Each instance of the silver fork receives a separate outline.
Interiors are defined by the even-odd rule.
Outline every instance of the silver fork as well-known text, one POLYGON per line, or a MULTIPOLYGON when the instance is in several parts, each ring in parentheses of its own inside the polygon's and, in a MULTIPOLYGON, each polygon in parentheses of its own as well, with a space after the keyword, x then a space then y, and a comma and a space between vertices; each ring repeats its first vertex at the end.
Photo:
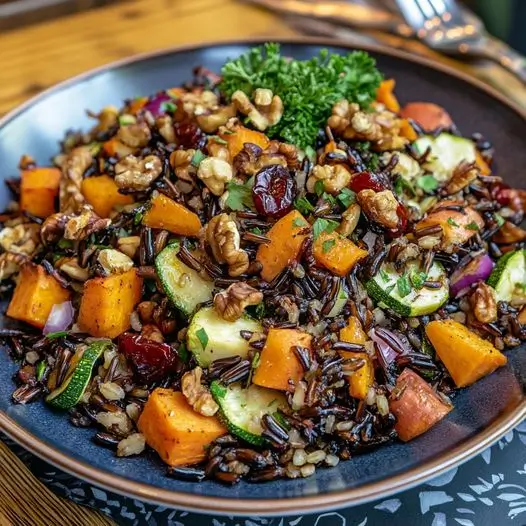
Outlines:
POLYGON ((479 19, 474 22, 473 15, 467 16, 458 6, 455 0, 395 0, 397 5, 406 21, 414 30, 418 38, 431 48, 446 54, 488 59, 496 62, 519 78, 526 85, 526 62, 524 57, 502 42, 490 36, 479 19))

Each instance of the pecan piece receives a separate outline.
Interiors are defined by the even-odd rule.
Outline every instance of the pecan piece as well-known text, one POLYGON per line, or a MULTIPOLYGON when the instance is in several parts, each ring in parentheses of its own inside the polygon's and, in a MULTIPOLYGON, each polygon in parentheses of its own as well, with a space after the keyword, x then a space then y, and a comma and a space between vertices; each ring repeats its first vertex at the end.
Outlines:
POLYGON ((397 212, 399 204, 394 195, 390 190, 385 190, 380 192, 376 192, 370 189, 366 189, 359 192, 357 196, 358 201, 364 212, 371 220, 376 222, 387 228, 392 229, 398 227, 399 218, 397 212))
POLYGON ((480 282, 470 298, 470 302, 475 316, 477 320, 483 323, 490 323, 497 320, 497 304, 495 290, 484 282, 480 282))
POLYGON ((214 306, 217 312, 227 321, 233 322, 241 317, 246 307, 252 305, 257 305, 263 301, 263 293, 250 286, 245 282, 238 282, 231 285, 225 290, 215 295, 214 300, 214 306))
POLYGON ((201 384, 201 380, 203 371, 200 367, 196 367, 196 368, 184 374, 181 380, 181 390, 186 399, 195 411, 205 416, 213 416, 218 411, 219 407, 213 398, 207 387, 201 384))

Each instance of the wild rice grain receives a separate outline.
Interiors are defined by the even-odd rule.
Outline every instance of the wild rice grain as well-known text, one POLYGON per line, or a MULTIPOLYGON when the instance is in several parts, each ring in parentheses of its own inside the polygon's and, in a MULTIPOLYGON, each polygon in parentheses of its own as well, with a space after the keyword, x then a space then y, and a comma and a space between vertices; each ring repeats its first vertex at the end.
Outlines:
POLYGON ((119 385, 113 382, 104 382, 99 385, 99 391, 107 400, 114 401, 120 400, 124 399, 125 395, 123 388, 119 385))
POLYGON ((326 457, 326 453, 322 450, 317 450, 307 455, 306 459, 307 463, 312 464, 317 464, 323 461, 326 457))
POLYGON ((325 464, 330 467, 334 467, 338 465, 340 461, 339 457, 336 457, 338 456, 332 454, 328 454, 325 458, 325 464))
POLYGON ((307 456, 304 450, 302 449, 296 449, 294 452, 292 461, 294 466, 299 467, 303 466, 307 461, 307 456))
POLYGON ((315 466, 312 464, 305 464, 307 465, 303 465, 300 469, 301 475, 304 479, 305 478, 312 476, 315 472, 315 466))

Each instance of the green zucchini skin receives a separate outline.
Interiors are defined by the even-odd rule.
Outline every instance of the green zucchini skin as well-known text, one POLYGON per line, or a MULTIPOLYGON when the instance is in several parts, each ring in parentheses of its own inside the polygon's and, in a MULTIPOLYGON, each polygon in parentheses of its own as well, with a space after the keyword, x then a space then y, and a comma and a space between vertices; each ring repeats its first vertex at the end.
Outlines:
POLYGON ((523 249, 515 251, 509 252, 500 258, 497 262, 495 266, 486 283, 495 289, 497 301, 505 301, 514 304, 520 305, 526 302, 526 249, 523 249))

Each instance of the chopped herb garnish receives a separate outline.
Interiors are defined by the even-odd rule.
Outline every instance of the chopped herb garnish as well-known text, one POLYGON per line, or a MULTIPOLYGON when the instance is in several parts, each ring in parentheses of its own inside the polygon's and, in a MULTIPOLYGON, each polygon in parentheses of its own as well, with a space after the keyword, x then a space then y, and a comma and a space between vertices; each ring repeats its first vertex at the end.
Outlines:
POLYGON ((316 159, 316 152, 312 146, 308 145, 304 150, 305 154, 311 162, 315 163, 316 159))
POLYGON ((355 149, 360 152, 364 152, 369 151, 371 146, 371 142, 369 141, 361 141, 355 143, 354 146, 355 149))
POLYGON ((365 163, 368 169, 372 171, 376 171, 377 170, 379 166, 380 158, 379 154, 375 153, 376 152, 371 152, 368 157, 369 158, 365 159, 365 163))
POLYGON ((196 335, 200 342, 203 349, 205 349, 207 346, 209 339, 209 338, 205 329, 204 328, 200 328, 200 329, 196 331, 196 335))
POLYGON ((163 101, 160 106, 161 110, 161 111, 173 113, 177 111, 177 105, 171 101, 163 101))
POLYGON ((136 123, 136 117, 130 114, 124 114, 119 116, 118 120, 120 125, 124 126, 136 123))
POLYGON ((227 188, 228 192, 228 196, 225 203, 228 208, 235 211, 240 211, 246 209, 244 208, 254 209, 252 194, 253 179, 251 178, 244 184, 240 184, 233 182, 228 183, 227 188))
POLYGON ((226 63, 221 70, 223 79, 218 88, 229 99, 235 91, 241 90, 251 98, 256 88, 265 88, 280 96, 284 106, 284 112, 279 122, 266 131, 269 137, 278 137, 305 150, 315 142, 319 129, 324 127, 334 104, 343 99, 358 103, 363 107, 368 107, 375 98, 382 76, 376 68, 374 59, 365 52, 357 51, 346 55, 332 54, 323 49, 318 56, 308 60, 293 60, 281 55, 279 44, 269 43, 262 46, 254 48, 237 58, 226 63))
POLYGON ((480 229, 478 225, 475 221, 473 221, 471 222, 465 226, 466 229, 474 231, 479 231, 480 229))
POLYGON ((263 235, 263 230, 258 227, 253 227, 255 228, 250 229, 251 232, 257 235, 263 235))
POLYGON ((336 203, 336 198, 330 194, 325 192, 323 192, 322 196, 321 196, 323 200, 330 204, 332 206, 334 206, 336 203))
POLYGON ((506 221, 505 220, 500 214, 496 213, 495 212, 494 217, 499 227, 499 228, 503 226, 504 225, 506 221))
POLYGON ((343 188, 342 190, 336 197, 345 208, 347 208, 352 204, 354 203, 356 199, 356 195, 353 191, 348 188, 343 188))
POLYGON ((62 239, 57 243, 57 244, 59 248, 63 249, 67 249, 72 248, 74 243, 72 240, 62 239))
POLYGON ((431 193, 435 191, 438 187, 438 181, 431 175, 424 175, 417 178, 416 183, 417 187, 421 188, 425 193, 431 193))
POLYGON ((324 185, 323 181, 319 180, 315 182, 314 189, 315 192, 318 196, 319 197, 323 195, 325 190, 324 189, 324 185))
POLYGON ((395 181, 393 186, 395 191, 397 195, 402 196, 406 190, 411 196, 415 196, 415 190, 411 182, 400 175, 395 181))
POLYGON ((52 340, 64 337, 68 335, 68 332, 66 331, 55 331, 57 332, 52 332, 47 334, 46 337, 47 339, 52 340))
POLYGON ((188 362, 190 358, 190 354, 184 342, 183 341, 177 350, 178 357, 185 363, 187 363, 188 362))
POLYGON ((200 164, 207 156, 200 150, 196 150, 191 160, 191 165, 197 168, 200 164))
POLYGON ((135 226, 139 225, 142 221, 144 216, 144 211, 142 210, 135 214, 133 222, 135 226))
POLYGON ((217 135, 213 135, 209 137, 209 140, 213 140, 215 142, 219 144, 226 145, 228 144, 228 142, 222 138, 217 135))
POLYGON ((389 280, 389 275, 382 269, 380 269, 380 275, 382 279, 384 282, 388 282, 389 280))
POLYGON ((428 276, 425 272, 412 272, 410 276, 411 282, 416 289, 421 289, 428 276))
POLYGON ((37 381, 41 381, 43 377, 46 370, 46 362, 43 360, 37 364, 36 369, 36 377, 37 381))
POLYGON ((313 236, 315 241, 322 232, 331 233, 339 226, 338 222, 321 218, 317 218, 313 225, 313 236))
POLYGON ((404 273, 401 277, 397 279, 396 284, 397 289, 399 296, 403 298, 410 294, 412 290, 412 286, 410 281, 408 275, 404 273))
POLYGON ((447 223, 452 226, 455 227, 459 227, 459 224, 456 222, 451 218, 451 217, 447 219, 447 223))
POLYGON ((294 205, 297 210, 302 214, 305 215, 309 215, 315 208, 308 200, 307 198, 303 196, 295 200, 294 205))
POLYGON ((293 227, 297 228, 301 228, 307 226, 308 226, 308 224, 304 219, 300 218, 295 218, 292 223, 293 227))
POLYGON ((325 253, 329 252, 335 245, 336 243, 335 239, 328 239, 322 242, 322 252, 325 253))
POLYGON ((266 314, 266 311, 265 304, 262 302, 258 304, 255 309, 255 314, 258 319, 262 319, 264 318, 266 314))

